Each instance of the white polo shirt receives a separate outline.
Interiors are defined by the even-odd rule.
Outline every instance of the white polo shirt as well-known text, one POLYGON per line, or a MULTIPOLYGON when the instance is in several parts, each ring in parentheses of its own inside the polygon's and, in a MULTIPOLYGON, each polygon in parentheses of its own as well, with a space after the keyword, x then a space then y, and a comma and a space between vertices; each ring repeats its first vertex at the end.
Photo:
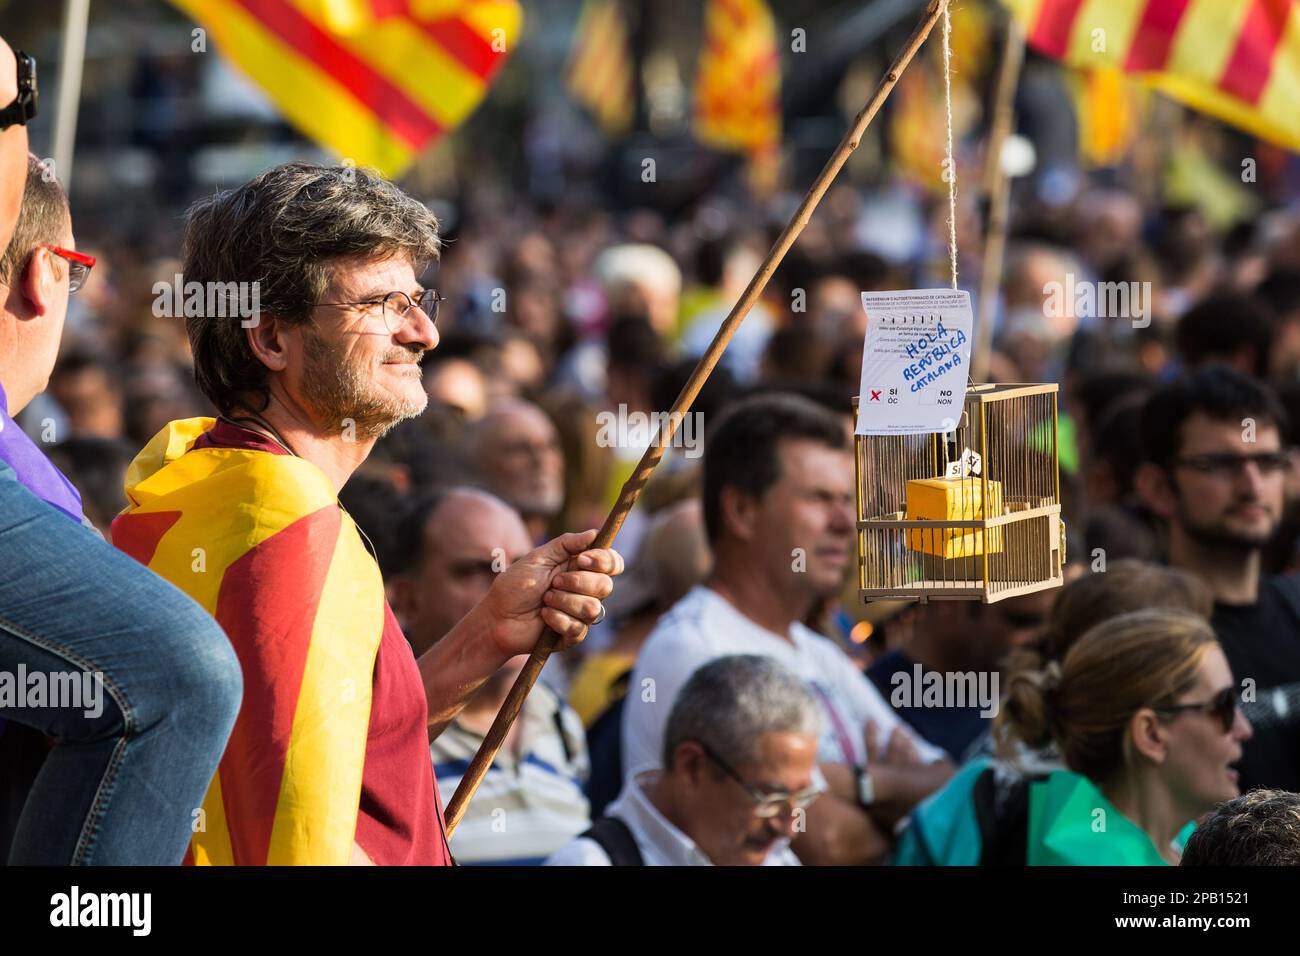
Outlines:
MULTIPOLYGON (((713 864, 693 840, 664 817, 645 795, 645 788, 657 777, 657 771, 650 771, 628 782, 619 798, 607 806, 606 815, 618 818, 627 826, 641 854, 644 866, 709 866, 713 864)), ((556 851, 545 863, 549 866, 611 866, 611 859, 598 843, 586 837, 578 837, 556 851)), ((774 844, 762 866, 799 866, 800 862, 784 839, 774 844)))
POLYGON ((754 623, 717 592, 698 584, 659 620, 639 654, 628 689, 623 716, 623 771, 625 781, 642 770, 660 767, 667 719, 678 693, 697 668, 723 655, 749 654, 772 657, 803 679, 821 705, 823 716, 818 758, 822 762, 853 766, 866 764, 864 729, 868 718, 875 721, 882 747, 893 732, 908 734, 926 763, 942 759, 945 753, 907 728, 872 683, 835 643, 798 622, 791 624, 787 639, 754 623))

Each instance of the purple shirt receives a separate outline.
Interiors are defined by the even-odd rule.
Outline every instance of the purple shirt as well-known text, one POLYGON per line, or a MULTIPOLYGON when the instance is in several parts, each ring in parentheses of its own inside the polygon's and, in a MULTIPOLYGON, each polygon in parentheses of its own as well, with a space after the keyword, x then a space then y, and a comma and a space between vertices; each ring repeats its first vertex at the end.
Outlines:
POLYGON ((18 481, 34 494, 81 524, 83 520, 81 497, 72 484, 14 421, 7 412, 7 398, 0 384, 0 460, 8 464, 14 471, 18 481))

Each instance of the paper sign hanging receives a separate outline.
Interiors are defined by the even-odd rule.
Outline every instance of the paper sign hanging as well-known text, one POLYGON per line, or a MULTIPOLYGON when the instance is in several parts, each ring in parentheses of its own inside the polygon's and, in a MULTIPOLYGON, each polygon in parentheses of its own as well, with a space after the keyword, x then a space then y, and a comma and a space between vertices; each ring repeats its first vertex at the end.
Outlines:
POLYGON ((916 434, 947 432, 956 428, 962 412, 969 370, 973 323, 969 293, 945 289, 892 292, 864 292, 861 299, 868 319, 861 378, 856 433, 863 435, 916 434))

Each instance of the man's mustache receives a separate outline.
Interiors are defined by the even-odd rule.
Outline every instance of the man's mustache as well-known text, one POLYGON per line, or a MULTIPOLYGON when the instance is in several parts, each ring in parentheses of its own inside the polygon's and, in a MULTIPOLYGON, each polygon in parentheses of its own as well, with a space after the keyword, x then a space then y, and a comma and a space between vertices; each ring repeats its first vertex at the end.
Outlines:
POLYGON ((426 350, 417 346, 404 346, 386 351, 381 361, 387 363, 412 363, 420 366, 426 350))

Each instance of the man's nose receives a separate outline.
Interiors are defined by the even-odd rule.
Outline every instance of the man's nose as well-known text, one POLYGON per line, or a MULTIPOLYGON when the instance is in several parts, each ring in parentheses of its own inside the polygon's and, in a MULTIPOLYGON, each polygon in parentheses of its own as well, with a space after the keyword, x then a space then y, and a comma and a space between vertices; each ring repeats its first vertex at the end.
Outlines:
POLYGON ((1264 478, 1259 465, 1255 461, 1245 460, 1238 469, 1236 476, 1236 483, 1239 491, 1248 493, 1253 497, 1258 497, 1262 490, 1264 478))
POLYGON ((537 442, 529 445, 529 452, 536 467, 540 469, 548 464, 559 455, 560 449, 557 441, 547 441, 543 442, 537 442))
POLYGON ((855 525, 855 504, 853 499, 842 499, 832 507, 831 528, 836 531, 845 532, 851 532, 855 525))
POLYGON ((396 336, 397 340, 404 344, 417 344, 422 345, 424 350, 432 350, 439 344, 440 335, 432 319, 421 309, 417 306, 413 306, 408 311, 404 321, 396 336))
POLYGON ((798 823, 804 812, 803 810, 787 805, 777 814, 766 821, 767 827, 773 836, 779 838, 792 839, 799 828, 798 823))

